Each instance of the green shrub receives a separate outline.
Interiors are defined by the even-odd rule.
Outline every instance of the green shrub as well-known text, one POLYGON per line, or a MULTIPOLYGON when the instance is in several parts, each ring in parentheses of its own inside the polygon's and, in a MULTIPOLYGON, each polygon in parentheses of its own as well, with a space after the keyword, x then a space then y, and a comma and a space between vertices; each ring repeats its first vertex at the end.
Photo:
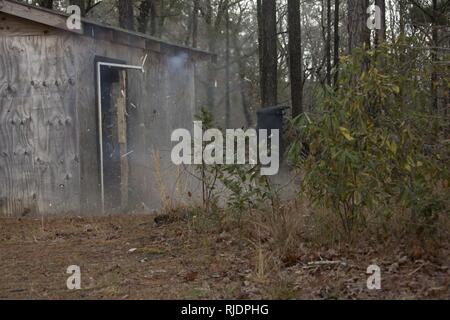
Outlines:
MULTIPOLYGON (((438 215, 448 209, 449 192, 448 188, 449 174, 448 168, 450 149, 448 140, 449 120, 430 108, 430 80, 431 64, 424 53, 414 49, 413 42, 403 42, 389 46, 385 45, 375 51, 355 50, 354 55, 341 58, 340 75, 337 88, 327 88, 322 104, 315 115, 304 114, 293 120, 292 125, 295 131, 296 138, 289 151, 289 158, 294 166, 304 174, 302 189, 314 204, 326 206, 339 215, 345 233, 349 236, 356 226, 363 225, 368 211, 385 213, 387 218, 397 210, 405 209, 411 211, 413 224, 420 226, 421 230, 435 225, 438 215), (307 148, 309 153, 301 152, 307 148)), ((448 78, 444 77, 442 86, 448 90, 448 78)))
MULTIPOLYGON (((261 169, 260 165, 254 165, 248 164, 242 165, 216 164, 210 165, 202 164, 194 166, 198 177, 202 184, 203 194, 203 203, 205 211, 209 213, 213 213, 220 209, 219 203, 224 203, 227 212, 232 212, 239 222, 244 214, 254 209, 273 208, 278 202, 278 197, 277 190, 266 176, 260 174, 261 169)), ((210 112, 203 108, 200 113, 196 116, 197 120, 202 121, 204 129, 218 128, 210 112)), ((204 142, 203 149, 206 147, 209 142, 204 142)), ((225 146, 223 155, 226 154, 225 146)))

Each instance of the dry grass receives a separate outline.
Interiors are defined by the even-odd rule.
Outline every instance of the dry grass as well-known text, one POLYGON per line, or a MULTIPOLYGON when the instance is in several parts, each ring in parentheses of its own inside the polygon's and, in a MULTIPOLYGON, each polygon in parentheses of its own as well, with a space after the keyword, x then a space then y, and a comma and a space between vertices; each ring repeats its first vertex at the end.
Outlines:
POLYGON ((184 211, 188 208, 196 206, 196 201, 193 193, 189 186, 189 178, 185 171, 181 167, 177 167, 175 173, 171 172, 164 172, 161 165, 161 157, 159 151, 153 149, 152 158, 154 171, 153 175, 155 180, 157 190, 159 194, 160 198, 162 213, 170 215, 177 214, 184 211), (171 186, 168 177, 166 176, 173 177, 171 186))
POLYGON ((132 216, 93 218, 0 219, 0 274, 4 275, 0 285, 0 298, 103 298, 126 299, 130 298, 219 299, 287 299, 303 298, 314 299, 396 298, 449 298, 450 260, 449 218, 443 214, 433 237, 417 237, 410 227, 410 214, 400 211, 387 222, 379 213, 367 214, 366 225, 350 239, 343 238, 337 214, 324 209, 313 209, 305 199, 297 199, 266 210, 251 210, 238 220, 226 210, 208 214, 181 196, 188 191, 181 175, 173 187, 168 186, 161 171, 158 155, 154 155, 155 175, 166 214, 170 216, 188 210, 192 214, 189 219, 169 219, 159 226, 150 216, 132 216), (75 263, 81 265, 84 273, 83 290, 79 292, 70 292, 65 289, 65 267, 75 263), (382 267, 383 291, 369 291, 366 287, 366 269, 371 263, 382 267))
MULTIPOLYGON (((337 298, 341 299, 368 298, 449 298, 449 244, 444 242, 432 252, 418 255, 408 243, 399 241, 375 243, 362 242, 334 247, 304 241, 305 227, 300 223, 300 231, 288 226, 294 217, 285 216, 279 219, 286 226, 272 229, 260 224, 271 220, 267 217, 256 224, 246 219, 242 228, 235 228, 229 221, 225 227, 216 222, 215 227, 192 230, 182 220, 156 227, 151 216, 113 216, 101 218, 0 219, 0 298, 139 299, 205 299, 248 299, 337 298), (365 285, 367 277, 365 273, 367 266, 374 263, 379 264, 383 271, 382 291, 368 291, 365 285), (80 264, 82 271, 82 291, 69 292, 65 286, 67 265, 80 264), (319 264, 320 261, 345 261, 345 264, 319 264), (278 233, 289 232, 288 236, 278 233)), ((285 210, 284 215, 294 211, 285 210)))

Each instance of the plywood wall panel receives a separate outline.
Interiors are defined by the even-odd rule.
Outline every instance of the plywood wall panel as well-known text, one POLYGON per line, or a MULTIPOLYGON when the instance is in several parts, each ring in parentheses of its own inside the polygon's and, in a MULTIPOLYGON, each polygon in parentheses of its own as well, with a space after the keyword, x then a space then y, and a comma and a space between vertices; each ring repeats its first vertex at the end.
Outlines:
POLYGON ((13 157, 4 162, 0 171, 10 173, 8 188, 0 190, 1 194, 8 194, 7 199, 15 205, 7 205, 7 214, 35 214, 68 213, 77 211, 80 205, 79 192, 79 178, 78 145, 76 130, 76 92, 71 80, 75 75, 74 59, 71 55, 71 36, 61 33, 57 35, 7 37, 0 38, 1 62, 6 68, 1 77, 8 85, 1 87, 0 95, 3 99, 0 107, 5 118, 3 122, 11 122, 12 128, 4 128, 1 133, 0 152, 12 153, 13 157), (9 115, 14 111, 14 116, 9 115), (5 98, 9 103, 4 102, 5 98))
POLYGON ((177 168, 170 161, 171 144, 170 137, 173 130, 179 128, 191 129, 195 107, 194 68, 190 57, 185 54, 168 56, 154 51, 131 47, 109 41, 55 31, 44 36, 23 33, 19 35, 0 33, 0 214, 27 214, 35 212, 45 214, 59 214, 75 212, 79 214, 100 214, 99 157, 95 71, 94 59, 96 55, 125 61, 128 64, 140 65, 143 57, 148 55, 144 74, 134 70, 127 71, 127 142, 129 169, 129 197, 130 209, 141 210, 156 209, 160 207, 160 187, 155 179, 156 166, 151 153, 156 152, 161 156, 161 171, 170 195, 175 185, 177 168))

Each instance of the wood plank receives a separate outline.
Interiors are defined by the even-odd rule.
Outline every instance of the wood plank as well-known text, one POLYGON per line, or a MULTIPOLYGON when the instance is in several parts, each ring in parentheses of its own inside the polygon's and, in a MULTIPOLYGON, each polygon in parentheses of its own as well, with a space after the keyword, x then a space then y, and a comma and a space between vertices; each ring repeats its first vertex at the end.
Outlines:
POLYGON ((91 33, 90 35, 94 38, 98 40, 113 41, 113 31, 106 28, 102 28, 93 26, 91 30, 90 29, 91 33))
POLYGON ((4 124, 9 123, 1 133, 0 153, 4 155, 3 161, 8 164, 1 174, 6 179, 7 190, 14 190, 14 192, 4 191, 8 196, 0 196, 9 200, 7 207, 8 214, 23 214, 27 211, 34 213, 67 213, 79 210, 79 177, 78 144, 76 131, 75 98, 75 88, 69 78, 75 76, 74 60, 72 56, 70 34, 63 34, 56 36, 48 36, 6 37, 0 38, 0 65, 8 66, 0 76, 12 90, 0 91, 0 96, 10 102, 1 105, 4 124), (6 155, 13 155, 10 159, 6 155))
POLYGON ((119 88, 120 92, 115 103, 115 106, 117 111, 117 115, 118 141, 120 150, 121 160, 120 158, 121 184, 120 188, 121 190, 121 206, 122 212, 126 210, 128 206, 128 177, 129 171, 128 158, 127 151, 128 153, 127 142, 127 123, 126 116, 127 118, 126 103, 126 71, 120 71, 119 74, 119 88))
POLYGON ((28 20, 17 17, 0 12, 0 34, 3 36, 42 36, 46 35, 53 34, 58 30, 54 28, 28 20))
POLYGON ((1 98, 0 121, 0 144, 1 148, 0 153, 0 213, 8 215, 25 215, 39 212, 38 211, 36 200, 36 186, 34 173, 32 153, 33 145, 33 130, 34 126, 29 114, 30 107, 22 97, 16 98, 1 98))
POLYGON ((146 41, 144 38, 131 35, 129 33, 123 32, 114 31, 113 34, 113 39, 112 41, 116 43, 128 46, 142 49, 146 49, 146 41))
POLYGON ((0 41, 0 50, 1 64, 4 68, 0 79, 7 81, 7 89, 2 92, 0 107, 0 148, 2 173, 0 174, 3 185, 0 191, 0 201, 3 205, 0 209, 4 214, 11 215, 15 214, 22 215, 38 212, 36 201, 37 188, 34 177, 33 151, 34 147, 34 131, 35 125, 31 116, 31 105, 28 100, 19 94, 18 87, 24 75, 23 71, 27 65, 23 63, 24 47, 19 43, 13 43, 11 38, 2 37, 0 41))
POLYGON ((98 214, 100 210, 99 159, 97 128, 96 89, 94 60, 96 53, 95 49, 97 41, 92 38, 84 37, 74 37, 74 51, 76 71, 76 78, 75 82, 76 94, 77 131, 80 151, 79 155, 80 169, 80 183, 83 187, 80 189, 81 211, 82 214, 98 214))
POLYGON ((72 44, 70 35, 66 34, 64 36, 39 38, 38 45, 28 51, 28 56, 39 57, 45 57, 44 69, 38 74, 33 75, 41 85, 40 94, 33 94, 34 114, 37 130, 35 147, 36 163, 39 185, 38 201, 41 212, 52 214, 68 213, 78 211, 80 206, 79 189, 78 141, 76 131, 75 103, 76 95, 75 87, 71 83, 70 79, 75 76, 74 59, 71 52, 72 44))
POLYGON ((0 11, 5 13, 29 20, 63 30, 70 32, 79 34, 83 34, 83 30, 69 29, 66 24, 68 16, 49 10, 46 10, 42 8, 38 8, 34 6, 17 3, 4 0, 0 0, 0 11))

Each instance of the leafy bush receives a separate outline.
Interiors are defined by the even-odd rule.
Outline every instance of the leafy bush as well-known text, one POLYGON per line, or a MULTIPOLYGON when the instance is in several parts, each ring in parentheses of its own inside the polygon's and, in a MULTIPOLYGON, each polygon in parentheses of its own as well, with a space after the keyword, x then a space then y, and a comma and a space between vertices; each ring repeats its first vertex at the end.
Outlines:
MULTIPOLYGON (((403 209, 411 211, 413 223, 422 229, 434 226, 439 213, 448 209, 449 191, 448 187, 450 146, 448 141, 449 119, 436 113, 430 106, 430 74, 432 65, 423 52, 415 50, 412 42, 402 42, 390 46, 386 45, 374 51, 356 50, 353 55, 342 58, 337 89, 328 88, 324 95, 323 104, 315 115, 304 114, 293 120, 292 125, 295 131, 296 138, 289 151, 289 159, 304 175, 302 189, 314 203, 330 208, 339 215, 345 234, 350 235, 356 225, 364 225, 367 211, 377 211, 389 215, 403 209)), ((443 78, 444 88, 448 89, 448 78, 443 78)))
MULTIPOLYGON (((261 170, 260 165, 253 165, 249 164, 241 165, 218 164, 208 165, 204 164, 194 166, 196 170, 199 174, 199 178, 202 184, 203 194, 203 202, 205 211, 209 213, 217 211, 220 201, 223 200, 229 212, 234 213, 238 220, 247 212, 252 209, 263 208, 269 204, 272 208, 278 201, 278 197, 277 192, 267 177, 259 175, 261 170)), ((204 129, 218 128, 210 112, 203 108, 200 113, 196 116, 197 120, 202 121, 204 129)), ((204 150, 209 142, 204 142, 203 149, 204 150)), ((227 154, 225 148, 223 154, 227 154)))

